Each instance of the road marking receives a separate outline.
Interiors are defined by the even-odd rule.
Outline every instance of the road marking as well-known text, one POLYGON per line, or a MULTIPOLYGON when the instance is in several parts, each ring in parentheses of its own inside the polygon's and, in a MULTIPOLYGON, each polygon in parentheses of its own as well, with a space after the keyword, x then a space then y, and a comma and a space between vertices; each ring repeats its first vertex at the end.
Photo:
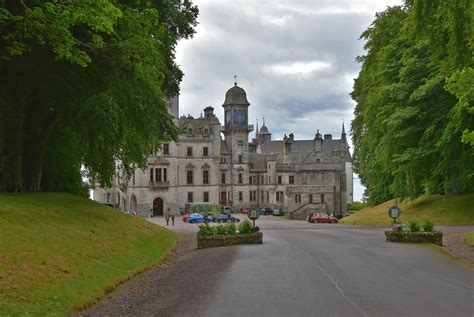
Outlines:
POLYGON ((328 271, 326 271, 323 267, 313 256, 297 245, 290 242, 293 245, 298 249, 316 265, 317 267, 330 281, 343 298, 344 298, 357 310, 364 316, 368 317, 369 315, 368 313, 361 308, 350 298, 346 295, 343 289, 331 275, 328 271))

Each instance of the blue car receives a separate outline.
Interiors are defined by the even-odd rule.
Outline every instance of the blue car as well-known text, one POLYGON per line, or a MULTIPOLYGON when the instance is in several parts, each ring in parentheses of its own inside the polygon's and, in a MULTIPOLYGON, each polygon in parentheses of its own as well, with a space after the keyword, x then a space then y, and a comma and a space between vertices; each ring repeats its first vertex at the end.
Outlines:
MULTIPOLYGON (((205 218, 204 214, 194 213, 188 217, 188 222, 191 223, 200 223, 204 222, 205 218)), ((210 222, 214 222, 215 220, 213 216, 212 215, 208 215, 207 217, 207 221, 210 222)))

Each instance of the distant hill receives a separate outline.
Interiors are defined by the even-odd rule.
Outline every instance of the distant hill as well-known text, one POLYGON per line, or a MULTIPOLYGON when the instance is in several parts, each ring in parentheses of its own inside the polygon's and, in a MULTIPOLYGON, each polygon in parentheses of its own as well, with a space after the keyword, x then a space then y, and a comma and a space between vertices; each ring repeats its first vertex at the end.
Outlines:
POLYGON ((397 203, 396 199, 385 202, 376 206, 365 208, 348 217, 343 218, 339 223, 362 225, 374 225, 389 226, 392 222, 387 213, 389 207, 397 204, 401 209, 401 218, 396 222, 403 223, 408 223, 409 220, 414 219, 422 220, 431 219, 435 225, 453 225, 474 224, 474 194, 468 194, 466 195, 451 195, 453 196, 427 195, 421 196, 413 201, 407 200, 397 203))
POLYGON ((38 193, 36 194, 0 194, 0 316, 66 316, 76 309, 94 301, 116 285, 140 271, 153 266, 169 252, 179 238, 175 233, 139 218, 125 214, 116 209, 104 206, 90 200, 69 194, 51 193, 38 193))

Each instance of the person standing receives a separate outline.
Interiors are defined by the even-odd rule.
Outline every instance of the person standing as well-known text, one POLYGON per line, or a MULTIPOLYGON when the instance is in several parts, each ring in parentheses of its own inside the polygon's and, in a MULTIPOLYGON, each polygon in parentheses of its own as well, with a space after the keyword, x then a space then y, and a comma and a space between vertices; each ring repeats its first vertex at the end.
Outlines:
POLYGON ((171 216, 172 226, 174 226, 175 217, 173 213, 171 216))
POLYGON ((167 213, 165 217, 167 227, 168 225, 169 227, 169 214, 167 213))

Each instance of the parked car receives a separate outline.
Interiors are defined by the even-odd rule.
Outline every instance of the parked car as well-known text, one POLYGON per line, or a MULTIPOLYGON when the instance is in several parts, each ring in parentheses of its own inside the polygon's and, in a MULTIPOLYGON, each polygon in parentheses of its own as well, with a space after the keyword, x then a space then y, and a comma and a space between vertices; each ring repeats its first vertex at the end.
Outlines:
POLYGON ((219 223, 222 222, 240 222, 240 219, 233 216, 229 214, 216 214, 215 217, 215 221, 219 223))
POLYGON ((188 216, 189 218, 190 214, 184 214, 182 217, 182 221, 185 222, 189 221, 188 220, 188 216))
POLYGON ((204 222, 204 215, 197 213, 193 213, 188 216, 188 222, 191 223, 199 223, 204 222))
POLYGON ((222 206, 222 213, 225 214, 229 214, 233 213, 233 210, 231 206, 222 206))
POLYGON ((261 215, 272 215, 273 213, 273 209, 269 207, 265 207, 267 208, 262 208, 261 213, 261 215))
POLYGON ((335 217, 334 216, 321 213, 315 213, 313 214, 312 214, 308 221, 311 223, 338 223, 338 219, 335 217))
POLYGON ((248 212, 248 208, 240 208, 239 212, 240 210, 240 213, 245 214, 249 213, 248 212))
POLYGON ((284 210, 281 208, 275 208, 277 209, 273 209, 273 216, 284 216, 284 210))

